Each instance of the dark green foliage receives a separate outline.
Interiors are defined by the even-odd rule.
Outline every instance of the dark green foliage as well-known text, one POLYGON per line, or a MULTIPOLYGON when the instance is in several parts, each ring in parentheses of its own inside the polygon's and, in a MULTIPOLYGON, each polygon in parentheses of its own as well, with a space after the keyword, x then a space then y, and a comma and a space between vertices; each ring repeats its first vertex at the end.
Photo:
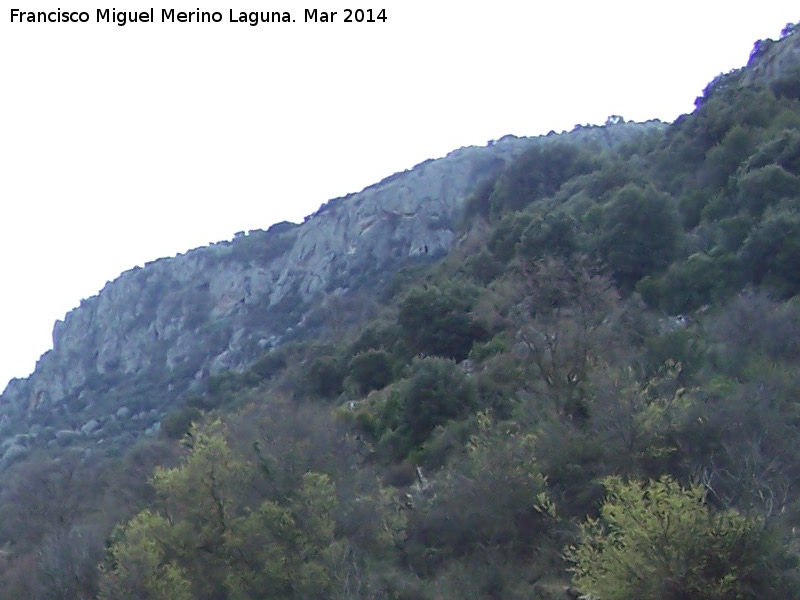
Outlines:
POLYGON ((399 305, 398 321, 409 352, 413 355, 419 354, 444 357, 459 360, 466 358, 474 342, 485 340, 488 334, 485 326, 470 313, 476 292, 467 286, 458 284, 449 286, 431 286, 414 288, 404 296, 399 305))
POLYGON ((343 390, 346 369, 342 362, 338 357, 324 355, 313 358, 308 366, 305 377, 307 388, 307 392, 312 395, 324 398, 331 398, 340 394, 343 390))
POLYGON ((187 407, 181 410, 172 412, 165 416, 161 423, 161 430, 168 439, 178 440, 184 437, 189 431, 194 423, 198 423, 203 414, 196 408, 192 407, 187 407))
POLYGON ((488 368, 477 375, 478 396, 480 405, 488 410, 495 418, 504 419, 511 417, 514 402, 515 390, 513 385, 519 375, 513 370, 513 366, 509 365, 498 359, 493 363, 488 363, 488 368))
POLYGON ((655 374, 666 364, 677 364, 681 367, 678 373, 679 383, 686 384, 700 367, 705 359, 705 351, 701 338, 695 328, 685 322, 685 318, 666 319, 659 334, 648 337, 645 341, 645 346, 647 353, 647 366, 650 373, 655 374))
POLYGON ((439 568, 455 558, 469 556, 485 559, 492 548, 502 548, 507 560, 530 559, 532 553, 540 558, 535 567, 540 575, 553 565, 544 560, 543 542, 554 534, 555 518, 554 509, 546 493, 546 483, 533 456, 533 437, 512 429, 492 428, 484 416, 479 417, 479 425, 468 453, 454 462, 447 477, 440 482, 436 496, 413 513, 409 525, 409 554, 413 566, 423 572, 439 568))
MULTIPOLYGON (((749 290, 734 298, 720 309, 708 323, 708 335, 715 350, 714 364, 718 373, 737 378, 744 378, 746 373, 745 367, 748 363, 766 358, 775 363, 800 359, 800 306, 795 302, 779 303, 762 291, 749 290)), ((755 370, 748 377, 760 376, 761 371, 755 370)))
POLYGON ((229 371, 210 376, 207 380, 205 393, 200 394, 194 393, 187 395, 186 400, 187 407, 204 411, 214 410, 229 404, 242 392, 257 386, 263 381, 263 377, 255 370, 250 369, 241 373, 229 371))
POLYGON ((452 421, 440 427, 424 442, 417 448, 409 453, 407 460, 428 470, 437 470, 446 466, 453 456, 463 452, 471 440, 476 428, 476 419, 473 415, 460 420, 452 421))
POLYGON ((589 154, 583 152, 578 146, 567 144, 536 145, 527 151, 500 176, 488 201, 492 219, 496 220, 506 213, 524 208, 535 201, 552 196, 565 182, 577 175, 588 173, 597 166, 589 154))
MULTIPOLYGON (((607 199, 610 193, 630 183, 643 184, 647 181, 642 172, 629 162, 623 162, 612 155, 612 157, 603 157, 607 160, 601 167, 587 175, 576 177, 572 180, 592 198, 597 201, 607 199)), ((571 184, 564 187, 572 188, 571 184)))
POLYGON ((213 397, 218 398, 228 397, 239 391, 252 385, 257 382, 255 378, 246 378, 234 372, 226 371, 216 375, 209 377, 206 384, 208 394, 213 397))
POLYGON ((391 382, 393 375, 392 364, 388 354, 381 350, 368 350, 358 354, 351 359, 348 370, 349 376, 357 385, 359 393, 365 394, 373 390, 381 389, 391 382))
POLYGON ((712 147, 706 154, 705 162, 698 176, 698 182, 703 190, 712 190, 724 186, 730 177, 735 174, 740 165, 750 156, 758 139, 757 135, 750 129, 740 125, 736 125, 728 132, 720 143, 712 147))
POLYGON ((727 253, 734 253, 739 250, 750 232, 755 222, 754 218, 747 214, 741 213, 736 215, 723 219, 718 222, 718 238, 717 242, 719 251, 727 253))
POLYGON ((474 345, 470 354, 470 358, 482 361, 490 357, 508 350, 509 342, 506 336, 502 334, 482 343, 478 343, 474 345))
POLYGON ((555 214, 533 220, 521 234, 517 249, 520 255, 527 258, 539 258, 546 255, 554 255, 566 258, 572 255, 577 249, 577 225, 572 218, 564 214, 555 214))
POLYGON ((740 255, 750 281, 756 284, 765 284, 778 292, 782 297, 788 297, 800 292, 800 215, 792 211, 778 211, 765 217, 761 224, 754 229, 743 245, 740 255))
POLYGON ((738 191, 737 202, 740 207, 746 210, 752 215, 757 217, 761 216, 765 209, 776 204, 783 199, 795 199, 800 198, 800 178, 785 171, 782 167, 775 165, 769 165, 748 172, 740 177, 737 182, 738 191))
POLYGON ((285 353, 278 348, 266 354, 256 361, 249 369, 263 380, 270 379, 286 367, 287 363, 285 353))
POLYGON ((353 355, 364 352, 368 350, 390 350, 396 343, 400 335, 400 328, 396 323, 378 321, 372 323, 361 329, 357 338, 349 347, 349 353, 353 355))
POLYGON ((795 130, 786 130, 764 143, 749 159, 747 165, 748 170, 758 169, 774 163, 793 175, 800 176, 800 132, 795 130))
POLYGON ((491 212, 490 201, 491 196, 496 184, 496 179, 489 179, 480 185, 477 190, 468 197, 464 204, 464 208, 461 220, 461 228, 465 229, 467 225, 476 217, 481 217, 488 220, 491 212))
POLYGON ((792 65, 785 70, 779 77, 772 81, 770 88, 777 98, 784 98, 796 100, 800 98, 800 66, 796 65, 792 65))
POLYGON ((396 300, 397 296, 401 295, 414 285, 424 281, 434 259, 421 257, 407 265, 400 268, 391 274, 390 278, 381 291, 380 300, 384 303, 390 303, 396 300))
POLYGON ((678 252, 681 240, 681 233, 678 214, 673 201, 668 195, 659 192, 651 186, 644 188, 631 184, 616 192, 603 212, 603 231, 597 242, 597 250, 613 271, 618 284, 624 289, 631 289, 639 279, 656 271, 666 268, 678 252))
POLYGON ((711 146, 722 141, 731 130, 738 126, 760 128, 767 127, 776 113, 776 106, 773 95, 764 88, 737 88, 730 87, 706 105, 698 113, 699 118, 695 119, 695 125, 701 134, 701 140, 711 146))
POLYGON ((474 381, 467 375, 451 360, 432 358, 416 359, 412 365, 409 377, 402 385, 400 396, 401 426, 402 431, 412 446, 420 444, 437 427, 451 420, 463 417, 477 407, 477 395, 474 381))
POLYGON ((466 259, 464 266, 465 273, 473 279, 478 284, 485 285, 489 283, 504 272, 504 266, 502 262, 496 258, 494 254, 486 249, 481 249, 466 259))
POLYGON ((539 468, 547 480, 550 493, 562 515, 582 519, 587 515, 596 514, 603 491, 600 481, 610 470, 606 463, 608 450, 603 446, 603 440, 599 439, 584 427, 578 428, 564 421, 554 420, 543 423, 537 438, 535 454, 539 461, 539 468))
POLYGON ((494 257, 502 263, 507 263, 515 254, 517 246, 521 239, 522 235, 535 219, 532 214, 520 212, 512 212, 504 215, 493 228, 488 241, 488 247, 494 257))
POLYGON ((720 77, 706 89, 705 96, 693 114, 679 118, 667 133, 662 147, 654 156, 654 173, 656 181, 660 181, 662 188, 674 194, 685 192, 692 188, 699 188, 711 192, 715 186, 724 184, 725 177, 742 157, 746 157, 746 150, 760 142, 761 131, 779 112, 774 96, 762 88, 743 88, 735 84, 737 76, 733 74, 720 77))
POLYGON ((673 264, 666 273, 660 276, 648 276, 638 282, 636 289, 649 305, 660 307, 670 314, 678 314, 697 309, 714 301, 725 298, 741 286, 744 280, 740 266, 732 254, 723 254, 715 256, 699 253, 691 256, 684 262, 673 264))
POLYGON ((693 228, 700 224, 701 219, 704 210, 710 199, 707 190, 698 189, 694 189, 685 192, 678 200, 678 209, 681 216, 684 228, 693 228))

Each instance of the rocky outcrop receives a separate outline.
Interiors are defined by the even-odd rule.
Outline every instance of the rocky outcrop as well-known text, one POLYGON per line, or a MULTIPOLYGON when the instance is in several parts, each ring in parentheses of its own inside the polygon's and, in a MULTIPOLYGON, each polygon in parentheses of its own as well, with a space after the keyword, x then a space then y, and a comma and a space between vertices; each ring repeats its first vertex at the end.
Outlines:
MULTIPOLYGON (((554 135, 538 138, 505 137, 484 147, 467 147, 390 177, 355 194, 329 201, 301 224, 280 223, 264 231, 258 230, 125 272, 54 325, 53 348, 42 356, 30 378, 12 381, 0 398, 0 441, 35 424, 52 425, 38 429, 40 441, 63 445, 74 438, 101 437, 138 417, 143 429, 152 427, 177 396, 196 387, 209 374, 242 367, 279 342, 301 322, 309 309, 327 294, 345 294, 361 285, 380 286, 398 266, 416 258, 443 256, 452 246, 461 203, 482 181, 496 173, 533 144, 547 144, 561 137, 554 135)), ((582 142, 610 145, 640 132, 637 124, 619 124, 609 128, 586 127, 567 135, 582 142)), ((17 442, 10 454, 20 455, 17 442)))
POLYGON ((787 25, 779 40, 766 39, 756 41, 746 66, 718 76, 706 87, 702 98, 698 98, 696 102, 698 106, 716 94, 728 90, 738 93, 742 88, 767 88, 780 97, 800 98, 800 24, 796 25, 787 25))
POLYGON ((754 46, 747 67, 742 69, 743 79, 744 84, 764 83, 771 87, 785 78, 791 78, 796 82, 800 72, 800 26, 796 26, 785 28, 782 38, 778 41, 772 40, 759 40, 754 46))

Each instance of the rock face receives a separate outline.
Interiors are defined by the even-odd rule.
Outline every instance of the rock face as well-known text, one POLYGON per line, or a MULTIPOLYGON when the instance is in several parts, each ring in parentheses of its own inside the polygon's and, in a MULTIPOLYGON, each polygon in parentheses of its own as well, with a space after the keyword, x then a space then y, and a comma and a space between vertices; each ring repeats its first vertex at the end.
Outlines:
MULTIPOLYGON (((345 294, 361 285, 380 286, 398 266, 419 257, 446 255, 456 236, 454 226, 463 200, 480 184, 534 144, 547 144, 565 137, 585 143, 611 145, 638 133, 644 125, 620 124, 609 127, 581 128, 565 136, 522 138, 508 136, 487 146, 462 148, 441 159, 428 161, 347 197, 331 200, 301 224, 282 223, 171 258, 164 258, 124 273, 55 324, 52 349, 42 356, 30 378, 12 381, 0 398, 0 441, 35 426, 37 443, 66 444, 74 438, 99 437, 131 429, 120 424, 138 422, 142 431, 152 427, 180 394, 195 388, 209 374, 242 367, 279 342, 302 321, 308 310, 327 294, 345 294)), ((20 455, 17 441, 7 452, 20 455)))
MULTIPOLYGON (((787 25, 779 40, 760 40, 755 43, 746 66, 718 76, 704 90, 705 100, 720 91, 730 88, 737 92, 744 88, 751 87, 759 88, 768 87, 779 97, 800 98, 800 22, 796 25, 787 25)), ((701 103, 704 99, 698 99, 701 103)))
POLYGON ((800 26, 796 25, 785 30, 783 38, 779 41, 769 40, 761 40, 755 44, 747 66, 741 70, 745 83, 750 84, 761 82, 771 86, 785 78, 793 78, 795 82, 800 73, 800 26))

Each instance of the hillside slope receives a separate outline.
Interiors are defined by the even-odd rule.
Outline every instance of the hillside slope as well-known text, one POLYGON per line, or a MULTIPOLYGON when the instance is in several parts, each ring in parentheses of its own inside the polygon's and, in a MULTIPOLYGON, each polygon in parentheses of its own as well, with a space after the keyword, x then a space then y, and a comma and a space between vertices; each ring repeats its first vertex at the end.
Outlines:
POLYGON ((5 394, 0 489, 0 599, 221 600, 269 598, 551 600, 572 598, 754 600, 800 597, 800 355, 800 78, 794 76, 799 29, 791 26, 780 41, 757 43, 749 66, 712 81, 692 111, 668 126, 623 124, 620 120, 537 139, 504 138, 484 148, 466 148, 328 204, 301 225, 283 224, 126 273, 56 326, 55 347, 28 381, 15 382, 5 394))
POLYGON ((91 443, 157 430, 159 420, 181 394, 197 389, 209 374, 241 368, 288 337, 297 336, 309 312, 327 295, 345 295, 364 286, 378 291, 401 264, 445 256, 455 240, 455 225, 464 199, 482 182, 496 175, 532 145, 546 145, 565 138, 600 148, 626 141, 646 129, 661 129, 659 122, 643 125, 621 123, 608 128, 580 128, 569 134, 532 138, 506 137, 485 147, 467 147, 392 176, 360 192, 329 201, 300 225, 283 223, 237 236, 234 240, 192 250, 172 258, 161 259, 122 274, 55 324, 52 349, 42 356, 30 378, 13 380, 0 398, 0 454, 0 466, 24 454, 22 449, 47 444, 91 443))

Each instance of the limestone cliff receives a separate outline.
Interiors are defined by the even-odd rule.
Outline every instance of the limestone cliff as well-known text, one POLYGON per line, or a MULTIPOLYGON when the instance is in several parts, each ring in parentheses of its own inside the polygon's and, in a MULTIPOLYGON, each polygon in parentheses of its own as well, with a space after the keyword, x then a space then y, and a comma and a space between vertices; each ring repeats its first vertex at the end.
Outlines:
POLYGON ((767 87, 779 97, 797 98, 800 94, 800 24, 786 26, 779 40, 766 39, 755 42, 746 66, 718 76, 704 89, 704 97, 698 99, 698 104, 719 92, 730 89, 738 93, 743 87, 760 88, 767 87))
MULTIPOLYGON (((539 138, 507 137, 483 147, 466 147, 388 178, 360 192, 329 201, 301 224, 283 223, 237 236, 231 241, 218 243, 127 271, 54 325, 53 348, 42 356, 30 378, 12 381, 0 398, 0 458, 8 451, 43 444, 68 444, 79 438, 100 440, 154 428, 175 399, 213 373, 240 368, 283 339, 326 294, 345 294, 361 285, 380 286, 397 267, 416 257, 444 256, 455 241, 455 224, 463 199, 482 182, 534 144, 547 144, 563 136, 552 135, 539 138)), ((611 145, 641 130, 637 124, 620 124, 605 128, 586 127, 565 135, 583 143, 611 145)))
POLYGON ((783 36, 779 41, 771 40, 760 40, 754 46, 748 64, 742 71, 745 83, 757 83, 762 82, 774 88, 787 84, 792 80, 796 87, 800 73, 800 26, 788 26, 784 31, 783 36))

